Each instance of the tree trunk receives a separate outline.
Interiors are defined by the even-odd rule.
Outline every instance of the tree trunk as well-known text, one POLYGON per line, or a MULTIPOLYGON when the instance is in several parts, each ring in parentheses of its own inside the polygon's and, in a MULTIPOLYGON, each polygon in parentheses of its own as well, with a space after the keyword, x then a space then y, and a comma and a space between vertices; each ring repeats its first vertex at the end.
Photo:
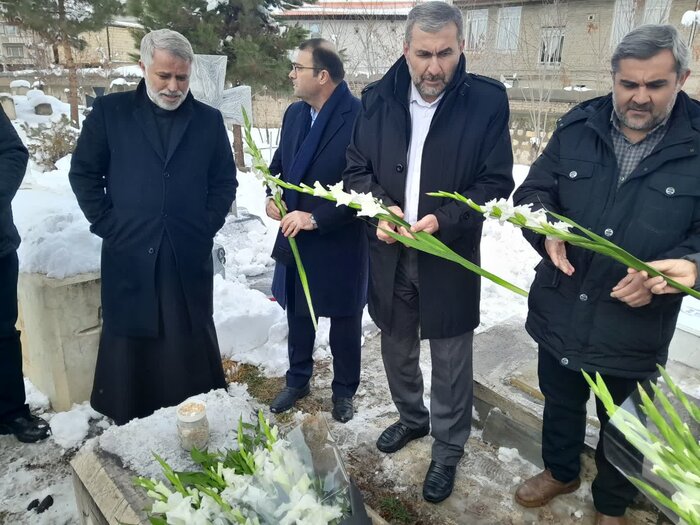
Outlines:
POLYGON ((69 89, 68 98, 68 102, 70 106, 70 116, 73 127, 79 129, 78 102, 78 89, 77 68, 74 60, 71 45, 65 38, 62 44, 63 44, 65 59, 65 65, 68 70, 69 89))

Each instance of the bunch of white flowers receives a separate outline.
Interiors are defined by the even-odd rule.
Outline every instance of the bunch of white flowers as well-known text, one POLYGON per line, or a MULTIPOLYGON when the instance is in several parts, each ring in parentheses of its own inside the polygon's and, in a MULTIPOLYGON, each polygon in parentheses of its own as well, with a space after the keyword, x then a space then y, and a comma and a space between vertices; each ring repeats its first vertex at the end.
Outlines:
POLYGON ((170 485, 154 479, 137 478, 135 483, 146 489, 149 497, 154 500, 149 517, 151 523, 159 525, 226 525, 230 524, 253 525, 324 525, 337 523, 347 514, 347 503, 339 493, 330 498, 322 491, 311 467, 304 464, 297 450, 288 441, 277 438, 277 427, 271 427, 260 411, 252 436, 244 432, 243 423, 239 420, 238 449, 215 453, 207 453, 193 449, 192 458, 202 468, 201 472, 176 473, 160 458, 156 456, 170 485))

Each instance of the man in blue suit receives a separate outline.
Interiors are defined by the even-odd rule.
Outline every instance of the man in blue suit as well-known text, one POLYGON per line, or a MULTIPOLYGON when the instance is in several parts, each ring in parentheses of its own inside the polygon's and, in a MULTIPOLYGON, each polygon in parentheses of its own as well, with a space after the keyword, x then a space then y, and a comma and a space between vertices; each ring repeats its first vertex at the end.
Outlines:
MULTIPOLYGON (((333 418, 344 423, 354 416, 352 400, 359 384, 362 311, 366 302, 368 264, 367 241, 361 221, 355 220, 353 210, 316 197, 289 191, 282 194, 288 213, 282 218, 272 199, 267 204, 267 215, 281 223, 273 254, 277 262, 273 282, 273 294, 281 306, 286 308, 289 328, 288 348, 289 368, 286 374, 286 386, 270 405, 271 411, 277 413, 289 410, 296 401, 309 393, 313 364, 314 329, 301 284, 289 247, 288 238, 296 238, 303 263, 307 273, 315 314, 331 318, 330 339, 334 376, 332 384, 333 418)), ((342 61, 329 42, 322 39, 310 39, 300 45, 289 76, 293 83, 295 95, 302 100, 289 106, 283 118, 280 143, 270 166, 271 172, 292 183, 313 185, 317 181, 326 186, 340 182, 346 165, 345 153, 360 103, 351 93, 345 81, 342 61)))

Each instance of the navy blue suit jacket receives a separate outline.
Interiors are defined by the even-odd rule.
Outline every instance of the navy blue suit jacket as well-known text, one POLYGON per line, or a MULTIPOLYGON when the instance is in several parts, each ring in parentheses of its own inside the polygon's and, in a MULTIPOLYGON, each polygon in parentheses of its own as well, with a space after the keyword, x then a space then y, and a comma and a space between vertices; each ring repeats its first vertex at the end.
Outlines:
MULTIPOLYGON (((368 270, 367 237, 361 221, 356 218, 353 211, 345 206, 337 207, 333 202, 301 193, 290 211, 298 210, 313 213, 319 227, 311 231, 301 231, 296 237, 301 258, 308 277, 314 309, 317 315, 325 317, 336 317, 354 315, 366 305, 368 270)), ((332 114, 310 165, 300 181, 311 186, 318 181, 326 187, 342 180, 342 174, 346 166, 345 152, 349 143, 355 118, 360 109, 360 101, 348 92, 332 114)), ((289 106, 284 115, 279 146, 271 162, 270 171, 284 179, 308 130, 310 106, 301 100, 289 106)), ((286 281, 287 270, 295 273, 294 297, 295 313, 308 315, 306 302, 296 269, 277 263, 272 288, 273 294, 282 307, 286 307, 288 303, 286 281)))

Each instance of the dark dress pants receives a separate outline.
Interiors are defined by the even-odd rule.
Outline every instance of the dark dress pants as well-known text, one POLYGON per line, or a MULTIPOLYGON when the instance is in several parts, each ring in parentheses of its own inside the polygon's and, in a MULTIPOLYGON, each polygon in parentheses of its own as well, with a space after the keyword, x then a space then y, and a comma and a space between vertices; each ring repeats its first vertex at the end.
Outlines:
POLYGON ((446 465, 455 466, 464 454, 464 446, 470 434, 473 402, 473 330, 451 338, 430 339, 431 362, 430 413, 423 402, 424 387, 420 364, 418 254, 417 250, 402 248, 395 278, 392 311, 391 333, 381 332, 381 349, 384 366, 393 401, 397 408, 401 422, 410 428, 426 427, 429 423, 434 441, 431 454, 434 461, 446 465))
MULTIPOLYGON (((580 455, 584 446, 586 423, 586 403, 590 396, 590 387, 580 371, 575 371, 562 366, 554 355, 540 346, 538 362, 539 385, 545 400, 542 437, 542 455, 545 467, 551 471, 554 478, 562 482, 569 482, 580 475, 580 455)), ((602 403, 596 396, 596 409, 601 428, 595 455, 597 474, 592 485, 594 505, 599 512, 612 516, 622 516, 638 491, 605 457, 605 433, 609 418, 602 403)), ((615 403, 619 406, 635 390, 640 380, 602 375, 615 403)))
POLYGON ((9 421, 21 415, 28 414, 29 410, 26 402, 22 368, 22 354, 19 333, 15 327, 18 315, 17 302, 18 262, 16 251, 12 251, 8 254, 0 257, 0 421, 9 421))
MULTIPOLYGON (((330 329, 329 340, 333 361, 333 371, 332 392, 335 397, 353 397, 359 386, 360 375, 362 310, 353 316, 330 317, 330 329)), ((299 308, 300 314, 296 314, 294 284, 296 270, 291 266, 287 271, 287 306, 286 310, 289 330, 288 345, 289 368, 286 374, 286 385, 293 388, 301 388, 307 384, 311 378, 313 370, 313 349, 316 335, 311 318, 306 308, 299 308)))

